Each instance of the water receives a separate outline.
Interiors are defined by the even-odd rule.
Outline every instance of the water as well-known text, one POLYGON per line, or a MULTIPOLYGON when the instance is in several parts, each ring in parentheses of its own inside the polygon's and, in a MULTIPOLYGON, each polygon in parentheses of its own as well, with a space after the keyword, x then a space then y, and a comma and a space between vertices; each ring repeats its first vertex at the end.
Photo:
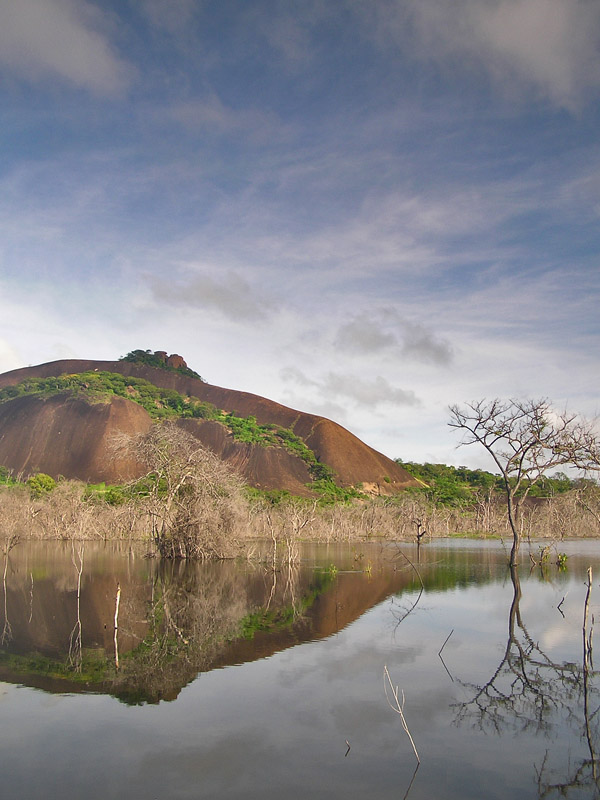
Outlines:
MULTIPOLYGON (((367 796, 371 798, 478 798, 597 797, 595 753, 600 744, 598 679, 591 665, 584 671, 582 627, 588 565, 600 576, 600 544, 591 541, 562 543, 559 550, 569 553, 566 571, 552 564, 530 571, 526 546, 518 574, 510 573, 502 544, 458 541, 414 546, 305 547, 300 565, 271 570, 268 563, 164 565, 112 546, 31 543, 17 546, 9 556, 0 607, 0 749, 3 795, 26 798, 231 798, 367 796), (389 706, 384 685, 384 666, 405 697, 404 714, 421 760, 419 768, 399 715, 389 706), (117 585, 120 589, 116 636, 117 585)), ((596 580, 591 591, 590 615, 599 613, 600 589, 596 580)))

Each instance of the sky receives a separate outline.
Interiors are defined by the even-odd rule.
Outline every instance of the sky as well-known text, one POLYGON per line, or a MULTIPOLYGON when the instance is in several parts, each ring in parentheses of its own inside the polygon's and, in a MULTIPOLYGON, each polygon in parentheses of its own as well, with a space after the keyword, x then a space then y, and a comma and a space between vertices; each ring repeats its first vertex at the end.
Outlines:
POLYGON ((328 416, 391 458, 485 467, 485 454, 457 446, 460 438, 448 425, 448 405, 493 397, 550 398, 556 407, 594 417, 599 413, 600 155, 600 2, 593 0, 209 0, 0 0, 0 372, 63 358, 115 359, 136 348, 178 353, 211 384, 253 392, 301 410, 328 416))

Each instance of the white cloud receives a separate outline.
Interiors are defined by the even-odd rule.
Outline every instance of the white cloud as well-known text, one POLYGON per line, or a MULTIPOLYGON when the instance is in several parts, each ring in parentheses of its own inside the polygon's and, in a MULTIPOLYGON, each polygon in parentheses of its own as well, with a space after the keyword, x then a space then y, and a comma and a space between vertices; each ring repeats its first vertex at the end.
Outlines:
POLYGON ((453 351, 449 342, 437 336, 425 324, 404 319, 392 308, 381 308, 369 314, 365 313, 357 316, 340 327, 334 341, 335 346, 343 352, 353 354, 372 355, 386 352, 392 355, 402 356, 423 363, 432 363, 440 366, 449 364, 453 357, 453 351))
POLYGON ((132 76, 132 68, 116 54, 102 28, 105 22, 98 8, 82 0, 0 0, 1 23, 0 28, 0 63, 13 74, 31 81, 44 81, 54 77, 98 95, 111 95, 122 91, 128 84, 132 76))
POLYGON ((600 38, 600 4, 586 0, 454 0, 407 0, 403 3, 382 2, 379 7, 380 34, 387 38, 391 35, 420 59, 437 62, 460 71, 470 69, 475 73, 482 71, 508 95, 536 94, 545 98, 557 106, 572 110, 578 109, 591 92, 597 92, 600 87, 600 56, 598 50, 600 38))
POLYGON ((586 0, 504 0, 490 7, 480 6, 474 14, 475 27, 483 47, 489 46, 492 53, 491 68, 504 81, 512 74, 515 79, 524 78, 557 105, 572 108, 579 106, 586 89, 600 87, 600 63, 598 51, 600 28, 600 7, 586 0))
POLYGON ((339 329, 334 342, 335 346, 346 352, 353 352, 365 354, 370 354, 397 347, 399 342, 394 332, 385 331, 379 323, 371 319, 366 315, 361 315, 342 325, 339 329))
POLYGON ((172 307, 185 307, 200 310, 214 310, 231 320, 246 322, 263 320, 270 312, 270 302, 255 291, 245 278, 238 273, 230 270, 218 279, 212 277, 208 272, 187 277, 182 281, 151 275, 147 276, 147 280, 154 297, 158 303, 172 307))

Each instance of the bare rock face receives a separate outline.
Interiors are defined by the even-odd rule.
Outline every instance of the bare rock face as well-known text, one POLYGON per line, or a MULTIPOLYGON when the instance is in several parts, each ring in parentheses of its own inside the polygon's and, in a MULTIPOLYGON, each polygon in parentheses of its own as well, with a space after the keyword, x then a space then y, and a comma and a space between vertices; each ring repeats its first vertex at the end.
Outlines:
POLYGON ((183 369, 187 368, 187 364, 183 358, 183 357, 177 354, 170 354, 166 360, 166 365, 173 369, 183 369))
POLYGON ((169 368, 176 369, 187 368, 187 364, 181 355, 175 354, 168 355, 166 351, 154 351, 152 355, 169 368))
POLYGON ((122 433, 132 435, 148 431, 152 424, 151 418, 141 406, 125 398, 115 397, 108 401, 91 403, 81 398, 74 398, 67 394, 58 394, 50 397, 22 396, 0 404, 0 464, 9 467, 16 474, 30 475, 38 472, 91 482, 121 483, 143 474, 143 467, 133 459, 115 451, 113 444, 115 436, 122 433))

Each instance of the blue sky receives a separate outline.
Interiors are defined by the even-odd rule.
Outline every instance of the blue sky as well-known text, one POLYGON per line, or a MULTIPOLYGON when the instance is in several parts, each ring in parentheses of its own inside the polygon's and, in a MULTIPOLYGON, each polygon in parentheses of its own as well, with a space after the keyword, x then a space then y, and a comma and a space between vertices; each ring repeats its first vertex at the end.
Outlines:
POLYGON ((594 417, 598 412, 600 200, 600 3, 591 0, 122 0, 0 0, 0 371, 66 357, 110 359, 140 347, 178 352, 211 383, 261 394, 297 408, 331 417, 392 458, 483 465, 477 451, 456 450, 457 437, 447 426, 447 404, 497 396, 550 397, 556 405, 594 417))

